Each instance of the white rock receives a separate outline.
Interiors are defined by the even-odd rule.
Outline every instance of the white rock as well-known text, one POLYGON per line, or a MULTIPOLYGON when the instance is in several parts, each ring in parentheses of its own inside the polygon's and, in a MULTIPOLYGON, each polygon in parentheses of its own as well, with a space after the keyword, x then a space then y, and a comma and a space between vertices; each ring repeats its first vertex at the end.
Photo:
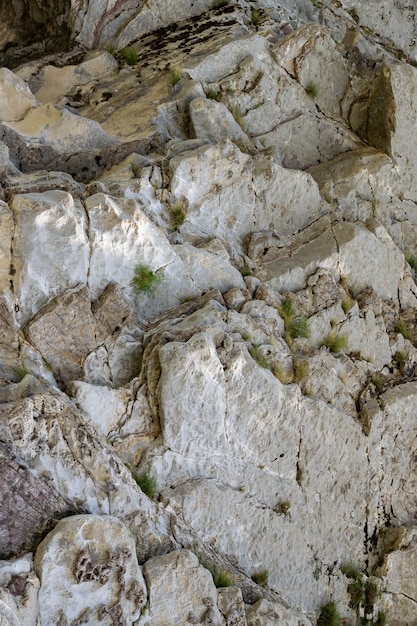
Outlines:
POLYGON ((417 114, 416 100, 415 96, 417 88, 417 70, 409 64, 401 64, 394 61, 383 65, 371 89, 369 107, 369 126, 368 133, 370 143, 394 158, 397 164, 401 178, 401 189, 404 196, 409 199, 416 201, 417 197, 416 170, 416 165, 413 147, 416 136, 414 121, 417 114))
POLYGON ((186 220, 180 230, 183 234, 195 237, 217 237, 230 243, 235 246, 240 246, 245 235, 254 230, 254 202, 255 198, 252 180, 252 160, 227 139, 215 146, 204 146, 196 150, 182 153, 169 161, 172 174, 171 183, 171 191, 176 198, 187 200, 189 207, 186 220))
POLYGON ((206 138, 215 143, 224 138, 228 138, 234 142, 249 143, 249 138, 234 118, 231 112, 221 103, 205 98, 196 98, 191 101, 189 109, 191 121, 197 138, 206 138))
POLYGON ((116 141, 107 134, 97 122, 77 115, 64 108, 50 104, 46 104, 30 110, 21 121, 12 121, 5 124, 17 132, 29 146, 41 144, 49 145, 62 155, 67 155, 92 150, 97 150, 109 146, 116 145, 116 141))
POLYGON ((90 222, 91 234, 90 238, 91 252, 89 284, 93 299, 97 298, 110 282, 116 282, 132 293, 130 283, 133 278, 135 267, 140 264, 145 264, 155 271, 174 261, 175 255, 163 231, 154 225, 134 200, 115 199, 103 194, 96 194, 86 199, 86 207, 90 222))
POLYGON ((256 163, 254 174, 255 202, 254 217, 256 231, 272 229, 280 236, 291 235, 317 219, 327 209, 323 205, 317 184, 308 173, 286 169, 270 161, 264 160, 256 163))
POLYGON ((79 381, 74 381, 71 386, 71 393, 78 407, 85 412, 88 416, 99 428, 105 437, 109 432, 117 429, 126 417, 127 406, 131 398, 131 394, 129 390, 123 389, 113 389, 103 386, 98 386, 79 381))
POLYGON ((306 617, 296 610, 287 609, 277 603, 274 603, 264 599, 262 599, 246 609, 247 626, 274 626, 277 624, 284 626, 311 626, 311 622, 306 617))
POLYGON ((209 618, 211 624, 217 626, 223 625, 224 621, 221 616, 217 607, 217 591, 210 572, 199 564, 197 557, 192 553, 186 550, 178 550, 166 555, 152 558, 145 563, 143 570, 149 592, 149 607, 139 622, 139 626, 165 626, 169 624, 184 624, 190 621, 190 615, 196 624, 205 624, 209 618))
POLYGON ((89 262, 89 247, 85 214, 81 203, 65 192, 56 190, 38 194, 35 193, 15 196, 11 204, 15 219, 15 227, 12 262, 16 271, 14 278, 15 293, 20 307, 19 317, 22 323, 26 322, 51 298, 80 283, 86 282, 89 262))
POLYGON ((0 121, 7 122, 17 122, 22 119, 31 109, 36 108, 39 104, 26 82, 21 79, 6 67, 0 68, 0 121))
POLYGON ((56 625, 58 621, 80 619, 92 625, 101 624, 113 615, 131 624, 139 617, 141 608, 146 601, 146 588, 141 571, 137 562, 135 541, 124 524, 118 519, 111 516, 77 515, 60 521, 52 532, 45 538, 36 551, 35 560, 35 569, 41 581, 39 597, 40 626, 56 625))

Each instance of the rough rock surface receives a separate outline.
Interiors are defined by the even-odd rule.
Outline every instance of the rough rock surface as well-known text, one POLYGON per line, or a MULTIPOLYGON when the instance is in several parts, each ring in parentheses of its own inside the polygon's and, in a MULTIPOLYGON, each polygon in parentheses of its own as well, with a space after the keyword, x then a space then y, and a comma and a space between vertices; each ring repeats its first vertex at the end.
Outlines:
POLYGON ((94 624, 151 626, 206 625, 228 626, 323 625, 323 607, 334 601, 344 626, 417 625, 416 541, 417 247, 415 9, 395 1, 237 0, 229 3, 204 0, 96 1, 0 0, 0 170, 0 559, 0 625, 27 626, 94 624))

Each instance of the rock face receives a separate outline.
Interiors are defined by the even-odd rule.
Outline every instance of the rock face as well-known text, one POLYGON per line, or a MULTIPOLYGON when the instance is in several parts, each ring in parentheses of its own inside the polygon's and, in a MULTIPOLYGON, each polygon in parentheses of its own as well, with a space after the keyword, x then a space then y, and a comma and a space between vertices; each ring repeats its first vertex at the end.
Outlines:
POLYGON ((322 625, 333 606, 345 626, 417 625, 415 407, 417 395, 417 197, 415 155, 416 88, 413 12, 395 2, 286 2, 138 1, 0 2, 0 240, 0 623, 24 626, 93 624, 155 626, 192 624, 225 626, 322 625))

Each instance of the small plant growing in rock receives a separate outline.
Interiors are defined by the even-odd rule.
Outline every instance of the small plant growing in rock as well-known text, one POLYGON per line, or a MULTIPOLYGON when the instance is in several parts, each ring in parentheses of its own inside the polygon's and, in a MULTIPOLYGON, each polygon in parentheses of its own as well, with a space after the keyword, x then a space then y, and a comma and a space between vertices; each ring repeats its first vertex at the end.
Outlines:
POLYGON ((411 325, 405 321, 403 320, 399 320, 396 325, 395 328, 396 332, 402 334, 404 338, 412 342, 414 341, 415 337, 415 332, 411 325))
POLYGON ((309 368, 308 363, 305 359, 305 361, 294 359, 293 361, 294 377, 293 379, 295 383, 299 384, 303 382, 307 376, 309 368))
POLYGON ((170 225, 173 230, 178 229, 185 221, 187 217, 187 213, 182 202, 175 204, 170 211, 170 225))
POLYGON ((283 501, 278 503, 274 509, 273 509, 277 514, 286 516, 288 514, 290 507, 291 506, 289 501, 283 501))
POLYGON ((336 603, 334 602, 329 602, 321 608, 319 616, 317 622, 317 626, 339 626, 340 618, 336 603))
POLYGON ((243 277, 248 276, 253 276, 254 274, 250 267, 245 266, 241 268, 240 267, 240 272, 243 277))
POLYGON ((308 338, 310 335, 307 318, 303 316, 296 316, 286 324, 286 330, 290 338, 294 339, 297 338, 308 338))
POLYGON ((291 298, 285 298, 278 308, 278 311, 284 321, 287 338, 293 339, 298 338, 308 338, 310 335, 307 318, 296 314, 291 298))
POLYGON ((355 300, 348 295, 342 300, 342 301, 341 305, 344 312, 346 314, 352 309, 355 303, 355 300))
POLYGON ((150 267, 144 264, 140 264, 135 267, 134 276, 131 282, 135 295, 139 295, 144 294, 152 295, 156 289, 162 278, 154 272, 152 270, 150 267))
POLYGON ((308 96, 309 95, 312 99, 316 99, 318 95, 318 88, 316 84, 312 82, 311 82, 306 86, 305 90, 308 96))
POLYGON ((274 375, 282 384, 286 385, 291 383, 293 379, 291 375, 285 371, 283 367, 278 363, 276 363, 271 366, 271 370, 274 375))
POLYGON ((260 22, 260 11, 257 9, 253 9, 251 15, 251 19, 252 23, 254 26, 258 26, 260 22))
POLYGON ((371 376, 371 381, 375 386, 378 391, 380 391, 383 389, 385 381, 385 377, 380 373, 376 373, 371 376))
POLYGON ((404 351, 397 351, 394 355, 394 360, 397 365, 400 369, 403 369, 409 357, 408 353, 404 351))
POLYGON ((268 369, 269 369, 269 363, 267 359, 262 353, 259 349, 259 346, 254 345, 249 348, 249 353, 254 360, 262 367, 268 369))
POLYGON ((323 346, 329 348, 330 352, 335 353, 339 352, 345 348, 347 344, 347 340, 345 336, 339 334, 332 329, 328 336, 320 345, 321 348, 323 346))
POLYGON ((156 484, 154 479, 146 472, 143 472, 139 474, 132 474, 136 482, 144 494, 151 498, 155 497, 156 491, 156 484))
POLYGON ((222 96, 221 92, 214 89, 208 89, 206 93, 206 96, 207 98, 215 100, 219 102, 221 100, 222 96))
POLYGON ((133 65, 137 64, 138 60, 138 52, 135 48, 130 46, 125 48, 120 51, 121 56, 125 59, 128 65, 133 65))
POLYGON ((231 108, 231 112, 235 120, 240 127, 243 128, 243 115, 240 107, 237 103, 237 105, 235 105, 231 108))
POLYGON ((104 49, 114 57, 116 56, 116 50, 114 46, 115 45, 110 44, 104 49))
POLYGON ((261 586, 266 586, 269 576, 269 572, 266 570, 261 570, 263 571, 255 572, 251 577, 252 581, 261 586))
POLYGON ((170 71, 170 81, 172 86, 174 86, 180 81, 182 77, 182 73, 180 69, 176 68, 172 68, 170 71))
POLYGON ((360 579, 362 575, 360 571, 357 566, 351 563, 343 563, 340 568, 342 573, 347 577, 351 579, 356 580, 360 579))
POLYGON ((234 580, 232 576, 227 572, 205 561, 201 556, 202 555, 197 555, 200 565, 209 571, 213 578, 214 583, 216 587, 228 587, 234 585, 234 580))
POLYGON ((405 258, 408 264, 412 267, 414 271, 417 271, 417 256, 416 256, 412 254, 407 254, 406 253, 405 258))

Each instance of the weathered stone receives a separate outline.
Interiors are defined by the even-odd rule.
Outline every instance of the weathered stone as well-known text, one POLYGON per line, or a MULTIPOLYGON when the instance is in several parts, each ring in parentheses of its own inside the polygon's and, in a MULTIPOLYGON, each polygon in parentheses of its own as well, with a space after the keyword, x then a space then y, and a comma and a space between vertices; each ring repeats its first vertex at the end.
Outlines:
POLYGON ((379 152, 372 148, 367 147, 341 154, 332 160, 312 167, 308 171, 318 184, 320 192, 329 203, 334 206, 336 212, 341 212, 344 218, 350 221, 365 220, 371 217, 377 217, 388 230, 391 226, 391 220, 386 218, 383 209, 391 200, 389 192, 396 177, 392 167, 392 162, 388 156, 379 152))
POLYGON ((55 103, 60 102, 63 97, 70 92, 71 88, 102 79, 117 72, 118 66, 116 59, 108 52, 98 51, 94 51, 87 55, 86 59, 81 64, 62 67, 56 67, 52 65, 45 66, 36 78, 38 87, 35 91, 35 95, 41 104, 55 103))
POLYGON ((39 105, 39 104, 26 82, 21 79, 12 72, 3 66, 0 70, 0 121, 7 122, 16 122, 22 120, 29 111, 39 105))
POLYGON ((414 120, 416 115, 415 94, 417 87, 417 70, 410 65, 406 65, 392 62, 383 65, 371 89, 369 104, 369 115, 368 130, 369 142, 395 159, 400 172, 402 193, 408 198, 415 201, 417 196, 415 155, 412 146, 414 142, 414 120))
POLYGON ((14 229, 14 224, 13 213, 5 202, 0 201, 0 288, 2 292, 9 286, 11 261, 11 245, 14 229))
POLYGON ((36 551, 34 566, 41 583, 39 594, 39 613, 42 626, 54 625, 63 620, 67 621, 77 619, 96 625, 101 624, 109 619, 116 623, 132 623, 139 618, 141 607, 145 604, 147 595, 145 583, 137 561, 135 541, 124 524, 118 519, 112 516, 78 515, 60 521, 51 533, 45 538, 36 551))
POLYGON ((291 235, 315 220, 328 210, 321 199, 318 188, 313 179, 307 173, 286 169, 268 160, 257 161, 254 172, 254 179, 255 201, 254 216, 255 228, 257 232, 273 228, 275 236, 284 236, 291 235))
POLYGON ((216 146, 204 146, 199 149, 181 154, 170 161, 170 168, 172 173, 171 190, 174 196, 180 200, 186 199, 189 207, 186 221, 182 227, 182 233, 194 236, 214 236, 236 245, 240 244, 246 235, 254 230, 254 193, 252 181, 252 160, 227 139, 216 146))
POLYGON ((143 571, 149 589, 149 618, 145 618, 140 624, 152 624, 156 626, 162 626, 166 624, 184 624, 191 621, 196 624, 208 623, 218 626, 223 623, 217 605, 217 591, 211 575, 208 570, 201 566, 196 556, 187 550, 181 550, 151 559, 144 564, 143 571))
POLYGON ((117 142, 106 133, 97 122, 76 115, 65 108, 47 104, 31 109, 21 121, 3 122, 3 125, 15 131, 21 138, 27 146, 40 144, 45 145, 62 155, 73 155, 84 151, 99 150, 105 147, 115 146, 117 142))
POLYGON ((13 280, 15 294, 18 301, 19 309, 18 316, 22 323, 27 322, 51 298, 80 283, 86 282, 88 269, 89 249, 85 212, 79 201, 73 199, 68 193, 56 190, 39 194, 35 193, 15 196, 11 204, 14 215, 15 229, 12 248, 13 280))
POLYGON ((222 103, 204 98, 196 98, 190 102, 189 112, 195 135, 198 138, 206 138, 215 143, 223 138, 227 138, 236 143, 249 143, 249 139, 231 113, 222 103))
MULTIPOLYGON (((65 516, 71 508, 65 498, 60 495, 49 481, 42 477, 33 475, 28 469, 20 466, 18 461, 6 457, 2 452, 0 456, 1 473, 0 490, 2 505, 0 513, 0 559, 8 558, 25 550, 31 550, 36 546, 46 529, 51 527, 53 520, 65 516)), ((10 410, 5 411, 2 406, 0 410, 3 419, 10 418, 10 428, 14 428, 15 434, 20 430, 18 410, 11 414, 10 410)), ((3 427, 2 438, 6 435, 3 427)))
POLYGON ((120 329, 121 325, 132 323, 134 316, 134 307, 132 301, 128 298, 119 285, 115 283, 111 283, 103 292, 100 296, 92 305, 92 309, 96 322, 96 336, 98 342, 103 340, 109 335, 120 329))
POLYGON ((93 299, 96 299, 109 284, 116 282, 133 293, 130 283, 134 276, 135 267, 140 264, 145 264, 154 271, 167 265, 175 259, 175 253, 171 248, 165 234, 151 222, 136 202, 132 200, 122 200, 116 201, 109 196, 102 194, 96 194, 86 199, 86 206, 91 228, 91 249, 89 285, 93 299))
POLYGON ((70 290, 58 296, 41 309, 25 328, 26 335, 29 340, 40 352, 44 359, 50 366, 59 383, 65 386, 69 381, 79 379, 81 375, 83 362, 86 356, 96 346, 94 318, 91 311, 89 290, 84 285, 70 290))
POLYGON ((246 609, 246 617, 248 626, 274 626, 275 624, 279 624, 283 626, 310 626, 311 622, 302 614, 295 610, 290 610, 278 604, 262 599, 246 609))

